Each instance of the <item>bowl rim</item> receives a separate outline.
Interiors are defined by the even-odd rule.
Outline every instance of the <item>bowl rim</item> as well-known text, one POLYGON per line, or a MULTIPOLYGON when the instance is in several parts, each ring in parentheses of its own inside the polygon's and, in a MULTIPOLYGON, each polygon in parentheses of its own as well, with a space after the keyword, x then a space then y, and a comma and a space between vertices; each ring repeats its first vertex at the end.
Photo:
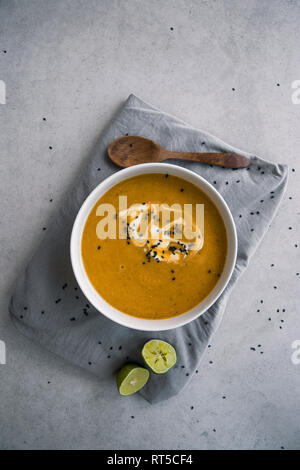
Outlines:
POLYGON ((123 326, 142 331, 163 331, 180 327, 198 318, 210 308, 222 294, 229 282, 235 266, 237 254, 237 234, 234 219, 228 206, 221 194, 204 178, 194 171, 184 168, 177 164, 163 163, 146 163, 133 166, 117 171, 102 181, 91 191, 82 204, 74 220, 70 240, 70 255, 72 268, 78 285, 89 302, 95 307, 98 312, 113 321, 123 326), (150 173, 167 173, 183 179, 196 185, 207 194, 217 207, 221 215, 225 225, 227 236, 227 256, 224 269, 220 278, 214 288, 204 300, 188 311, 175 317, 154 320, 135 317, 118 310, 105 301, 92 285, 84 268, 81 253, 81 242, 83 230, 88 216, 96 203, 107 191, 120 182, 135 176, 150 173))

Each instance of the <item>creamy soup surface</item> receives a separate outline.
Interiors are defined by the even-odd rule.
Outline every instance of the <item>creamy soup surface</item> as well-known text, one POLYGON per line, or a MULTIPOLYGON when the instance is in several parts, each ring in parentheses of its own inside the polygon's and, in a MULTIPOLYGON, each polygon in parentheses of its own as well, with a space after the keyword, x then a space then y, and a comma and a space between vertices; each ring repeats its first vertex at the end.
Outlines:
POLYGON ((137 176, 123 181, 106 192, 95 205, 88 217, 82 234, 82 259, 88 278, 101 297, 111 305, 126 314, 145 319, 164 319, 180 315, 193 308, 207 297, 216 285, 223 271, 227 254, 227 242, 226 229, 219 211, 207 195, 194 185, 180 178, 166 174, 155 173, 137 176), (196 204, 204 204, 204 235, 196 223, 196 210, 194 210, 192 223, 194 238, 175 235, 178 229, 179 213, 170 210, 169 218, 163 220, 162 214, 155 209, 161 204, 171 206, 175 204, 192 204, 194 209, 196 204), (108 214, 96 212, 100 204, 112 204, 116 209, 116 215, 113 216, 116 228, 116 238, 98 239, 100 221, 108 214), (127 208, 134 207, 128 211, 119 210, 119 196, 127 196, 127 208), (127 223, 124 222, 125 211, 127 216, 127 223), (146 232, 141 229, 146 226, 146 232))

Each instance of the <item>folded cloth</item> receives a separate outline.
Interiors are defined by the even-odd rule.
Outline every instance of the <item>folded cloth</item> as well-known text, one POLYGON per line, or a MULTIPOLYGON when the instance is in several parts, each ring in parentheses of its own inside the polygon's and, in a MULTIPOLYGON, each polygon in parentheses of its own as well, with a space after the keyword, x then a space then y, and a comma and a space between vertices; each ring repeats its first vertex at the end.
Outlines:
POLYGON ((141 391, 142 396, 152 403, 167 399, 181 391, 192 378, 209 343, 220 323, 231 291, 269 226, 280 204, 287 182, 287 166, 270 163, 260 158, 230 146, 214 136, 190 126, 178 119, 154 108, 131 94, 121 110, 102 135, 88 164, 49 226, 41 243, 25 270, 20 276, 10 303, 10 312, 14 323, 20 332, 49 350, 94 373, 102 380, 109 380, 113 391, 115 387, 114 374, 126 361, 140 362, 142 345, 149 339, 156 338, 170 342, 176 349, 179 363, 170 371, 160 377, 152 373, 149 382, 141 391), (107 157, 107 147, 114 139, 127 134, 148 137, 169 150, 180 151, 235 152, 251 158, 251 165, 248 169, 234 170, 183 161, 168 161, 198 173, 212 184, 222 195, 230 208, 236 224, 238 239, 238 252, 236 266, 228 286, 213 306, 200 317, 189 324, 173 330, 158 332, 141 332, 121 326, 111 321, 91 306, 78 287, 71 267, 69 250, 70 236, 74 220, 81 205, 90 192, 104 179, 119 169, 107 157))

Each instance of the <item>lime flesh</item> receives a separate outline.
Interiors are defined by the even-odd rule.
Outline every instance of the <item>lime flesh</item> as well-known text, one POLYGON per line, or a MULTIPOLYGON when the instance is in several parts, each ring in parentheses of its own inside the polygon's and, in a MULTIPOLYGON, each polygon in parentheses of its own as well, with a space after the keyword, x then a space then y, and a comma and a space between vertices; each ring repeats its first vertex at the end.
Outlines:
POLYGON ((117 375, 117 386, 120 394, 125 396, 126 395, 130 395, 135 393, 143 387, 147 382, 149 378, 149 371, 145 368, 141 367, 136 364, 127 364, 121 368, 117 375))
POLYGON ((176 352, 173 346, 166 342, 161 340, 156 340, 154 339, 147 342, 144 346, 142 350, 142 355, 145 362, 151 369, 154 373, 161 374, 165 373, 175 365, 177 361, 177 357, 176 352))

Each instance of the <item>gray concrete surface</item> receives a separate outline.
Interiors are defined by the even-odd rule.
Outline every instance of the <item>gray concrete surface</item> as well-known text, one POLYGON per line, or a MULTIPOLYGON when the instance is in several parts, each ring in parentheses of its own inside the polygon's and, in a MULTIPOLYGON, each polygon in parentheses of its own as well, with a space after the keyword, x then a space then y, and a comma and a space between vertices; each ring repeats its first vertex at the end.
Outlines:
POLYGON ((7 343, 7 365, 0 365, 0 449, 143 449, 262 449, 300 449, 300 365, 292 365, 292 341, 300 338, 299 298, 300 284, 299 189, 300 105, 293 104, 291 83, 300 78, 299 52, 300 36, 300 2, 296 0, 216 0, 119 0, 1 0, 0 5, 0 80, 6 81, 7 105, 0 105, 0 122, 1 182, 0 186, 1 256, 0 338, 7 343), (153 407, 136 395, 127 399, 110 396, 108 384, 48 353, 18 334, 10 322, 7 307, 15 278, 30 256, 42 235, 42 229, 56 209, 75 176, 86 160, 97 137, 122 102, 131 92, 194 125, 215 134, 237 146, 256 153, 271 161, 290 164, 289 188, 277 217, 232 296, 222 324, 195 377, 180 396, 153 407))

